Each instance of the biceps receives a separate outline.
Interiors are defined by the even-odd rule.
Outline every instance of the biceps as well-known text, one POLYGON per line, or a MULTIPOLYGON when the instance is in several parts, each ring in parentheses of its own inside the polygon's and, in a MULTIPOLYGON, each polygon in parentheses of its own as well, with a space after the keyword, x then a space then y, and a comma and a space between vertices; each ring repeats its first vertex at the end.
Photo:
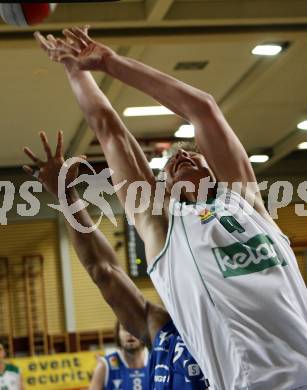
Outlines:
POLYGON ((255 181, 255 176, 247 154, 241 142, 228 123, 220 110, 216 104, 212 104, 205 112, 204 116, 196 123, 196 141, 201 153, 203 154, 218 181, 231 183, 237 181, 244 183, 255 181))

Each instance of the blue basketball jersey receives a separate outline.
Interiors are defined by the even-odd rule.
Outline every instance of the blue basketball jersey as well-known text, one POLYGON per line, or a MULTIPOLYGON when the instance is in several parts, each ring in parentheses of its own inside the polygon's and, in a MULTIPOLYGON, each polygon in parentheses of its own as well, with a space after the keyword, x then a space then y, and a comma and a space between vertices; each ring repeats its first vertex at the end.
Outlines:
POLYGON ((158 332, 154 340, 148 366, 151 390, 205 390, 209 385, 198 365, 188 351, 177 330, 172 321, 170 321, 158 332))
POLYGON ((141 369, 135 369, 129 368, 123 358, 119 352, 115 352, 108 355, 103 358, 105 362, 107 367, 106 374, 106 380, 104 385, 103 390, 149 390, 148 383, 148 371, 146 366, 141 369))

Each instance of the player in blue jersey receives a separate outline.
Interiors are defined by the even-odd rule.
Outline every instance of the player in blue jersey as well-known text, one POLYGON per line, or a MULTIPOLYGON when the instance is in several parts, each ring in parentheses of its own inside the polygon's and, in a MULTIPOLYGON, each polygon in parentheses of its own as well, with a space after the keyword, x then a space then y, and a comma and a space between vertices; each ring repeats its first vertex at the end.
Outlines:
MULTIPOLYGON (((159 390, 163 389, 172 390, 206 390, 207 385, 199 368, 183 343, 176 329, 170 320, 170 316, 162 306, 156 305, 146 300, 139 290, 122 268, 117 260, 115 252, 101 231, 97 229, 89 233, 81 233, 67 224, 70 236, 75 250, 82 264, 125 329, 147 345, 153 347, 150 356, 146 390, 159 390)), ((58 199, 58 175, 64 161, 63 154, 63 134, 59 132, 55 156, 53 154, 43 131, 40 135, 46 153, 47 161, 40 160, 29 148, 24 148, 25 152, 35 164, 36 168, 25 166, 24 170, 38 179, 43 185, 46 190, 58 199)), ((93 226, 93 222, 86 209, 82 209, 73 215, 82 226, 93 226)), ((81 200, 75 187, 68 187, 66 191, 66 198, 69 205, 81 200)), ((68 186, 78 175, 78 167, 76 163, 69 171, 66 177, 68 186)), ((102 387, 92 387, 91 390, 107 390, 102 387)), ((131 390, 144 390, 139 385, 131 390)), ((128 390, 122 387, 115 387, 116 390, 128 390)))
POLYGON ((154 390, 181 389, 187 390, 198 389, 205 389, 209 386, 209 382, 204 376, 198 365, 187 349, 175 326, 172 321, 169 321, 157 334, 152 344, 152 349, 151 358, 149 363, 150 381, 155 384, 154 390))
POLYGON ((120 350, 100 358, 94 373, 89 390, 111 390, 124 389, 147 390, 149 389, 147 365, 148 359, 148 353, 144 343, 143 343, 132 335, 117 321, 115 329, 115 338, 117 346, 120 350))

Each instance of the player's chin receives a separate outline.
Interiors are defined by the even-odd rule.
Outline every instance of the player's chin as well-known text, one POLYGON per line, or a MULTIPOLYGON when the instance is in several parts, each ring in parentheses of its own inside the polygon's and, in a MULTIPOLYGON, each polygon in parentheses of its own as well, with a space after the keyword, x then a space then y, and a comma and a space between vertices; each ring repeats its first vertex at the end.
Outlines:
POLYGON ((195 185, 195 184, 199 182, 200 179, 204 177, 205 172, 201 172, 199 169, 195 169, 195 167, 187 167, 185 168, 180 170, 173 179, 173 185, 178 183, 183 182, 186 184, 190 183, 195 185))
POLYGON ((130 344, 125 346, 125 350, 129 352, 130 351, 136 351, 140 349, 141 347, 141 345, 139 344, 134 344, 132 345, 130 344))

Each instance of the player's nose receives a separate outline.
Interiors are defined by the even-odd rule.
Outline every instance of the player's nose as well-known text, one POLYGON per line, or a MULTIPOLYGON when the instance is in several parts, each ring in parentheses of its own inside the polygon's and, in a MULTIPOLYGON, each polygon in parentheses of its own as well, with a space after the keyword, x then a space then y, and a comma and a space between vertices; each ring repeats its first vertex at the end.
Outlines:
POLYGON ((176 161, 177 160, 180 158, 184 157, 188 157, 188 153, 183 149, 179 149, 176 154, 175 157, 176 161))

